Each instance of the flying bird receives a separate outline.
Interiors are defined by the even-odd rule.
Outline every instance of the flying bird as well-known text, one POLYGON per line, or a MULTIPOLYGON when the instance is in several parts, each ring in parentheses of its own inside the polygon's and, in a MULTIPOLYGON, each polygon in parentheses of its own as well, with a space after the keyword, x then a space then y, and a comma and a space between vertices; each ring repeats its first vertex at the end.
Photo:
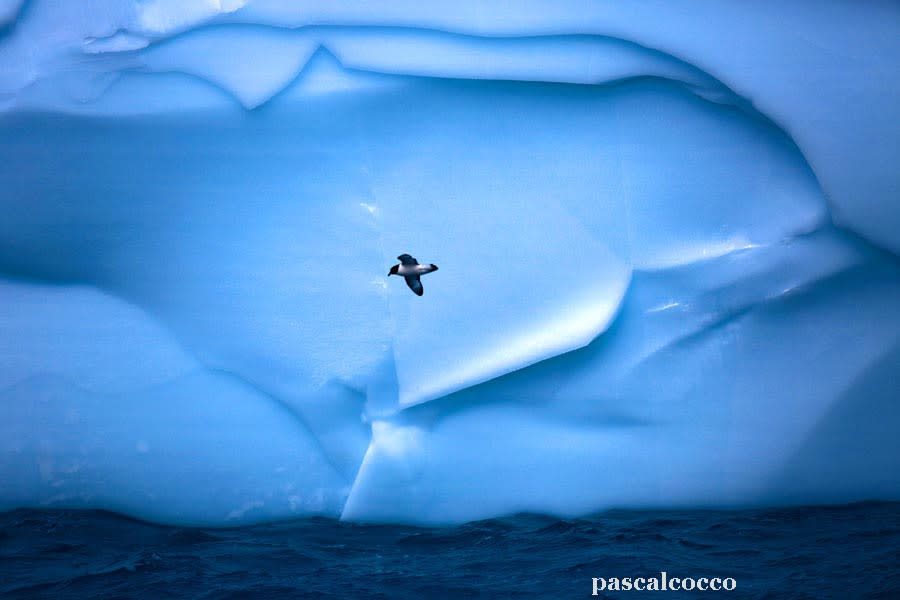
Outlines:
POLYGON ((438 270, 437 266, 433 264, 425 265, 420 265, 416 259, 408 254, 404 253, 397 257, 401 264, 392 266, 387 276, 398 275, 404 277, 409 288, 418 296, 422 296, 424 291, 422 284, 420 280, 420 276, 438 270))

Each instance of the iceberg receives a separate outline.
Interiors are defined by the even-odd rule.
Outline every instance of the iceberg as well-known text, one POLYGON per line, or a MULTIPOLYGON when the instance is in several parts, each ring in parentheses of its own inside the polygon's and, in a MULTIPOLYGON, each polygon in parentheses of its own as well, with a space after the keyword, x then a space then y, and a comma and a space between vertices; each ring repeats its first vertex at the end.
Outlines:
POLYGON ((895 375, 900 367, 898 158, 897 5, 823 7, 797 0, 769 11, 736 2, 692 2, 692 13, 660 3, 530 3, 515 16, 470 2, 366 4, 105 0, 80 9, 62 0, 0 3, 0 315, 0 508, 51 506, 104 508, 163 523, 232 525, 318 514, 358 521, 447 524, 526 511, 572 517, 612 507, 714 506, 900 498, 900 449, 895 375), (404 251, 440 266, 420 299, 386 272, 404 251))

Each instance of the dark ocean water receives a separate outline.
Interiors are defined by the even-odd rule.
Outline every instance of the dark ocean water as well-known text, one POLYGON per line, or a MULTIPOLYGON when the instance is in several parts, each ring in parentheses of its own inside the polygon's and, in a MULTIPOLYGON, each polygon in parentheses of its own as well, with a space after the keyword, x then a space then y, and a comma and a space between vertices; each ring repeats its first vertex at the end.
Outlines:
POLYGON ((661 570, 671 577, 732 577, 738 586, 731 592, 619 591, 601 596, 614 598, 723 596, 734 598, 900 598, 900 503, 864 503, 847 506, 728 511, 615 511, 584 519, 566 520, 527 515, 478 522, 451 528, 424 528, 390 525, 356 525, 318 518, 232 529, 168 527, 140 522, 106 512, 21 510, 0 514, 0 598, 276 598, 591 598, 593 577, 658 577, 661 570))

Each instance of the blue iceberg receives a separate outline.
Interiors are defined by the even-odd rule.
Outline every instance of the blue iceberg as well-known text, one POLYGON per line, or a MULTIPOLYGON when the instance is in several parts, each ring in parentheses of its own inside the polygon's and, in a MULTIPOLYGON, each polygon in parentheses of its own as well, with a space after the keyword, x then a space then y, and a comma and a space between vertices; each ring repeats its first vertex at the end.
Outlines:
POLYGON ((694 3, 691 11, 661 3, 532 3, 516 16, 472 2, 344 5, 244 1, 104 0, 85 8, 63 0, 0 3, 0 390, 0 510, 22 506, 98 507, 166 523, 228 525, 319 514, 355 520, 445 524, 527 511, 571 517, 611 507, 756 505, 900 498, 897 375, 900 370, 900 169, 900 83, 894 75, 900 50, 897 4, 828 5, 795 0, 773 10, 738 2, 694 3), (420 299, 386 271, 404 251, 440 266, 420 299))

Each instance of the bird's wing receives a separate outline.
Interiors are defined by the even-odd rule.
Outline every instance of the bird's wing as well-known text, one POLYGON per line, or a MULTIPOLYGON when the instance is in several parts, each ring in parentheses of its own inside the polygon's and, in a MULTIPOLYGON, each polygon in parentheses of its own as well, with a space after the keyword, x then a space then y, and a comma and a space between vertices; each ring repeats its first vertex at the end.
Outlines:
POLYGON ((418 263, 415 258, 408 254, 402 254, 396 258, 400 260, 403 265, 417 265, 418 263))
POLYGON ((405 277, 406 282, 410 289, 418 296, 422 296, 424 291, 423 286, 418 276, 413 277, 405 277))

